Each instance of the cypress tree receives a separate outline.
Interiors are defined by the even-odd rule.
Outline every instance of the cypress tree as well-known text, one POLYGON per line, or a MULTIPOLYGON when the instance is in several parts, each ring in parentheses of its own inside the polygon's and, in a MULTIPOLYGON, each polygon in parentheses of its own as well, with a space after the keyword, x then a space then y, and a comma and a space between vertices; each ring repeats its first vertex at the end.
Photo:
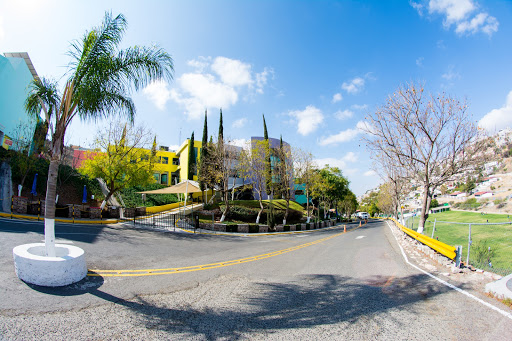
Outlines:
POLYGON ((195 166, 196 162, 195 163, 194 143, 194 133, 193 131, 189 142, 189 146, 188 165, 188 178, 189 180, 193 180, 195 166))
POLYGON ((205 184, 203 180, 203 179, 205 175, 205 166, 206 168, 205 162, 208 152, 208 139, 207 118, 207 112, 205 109, 205 115, 203 131, 202 143, 199 164, 199 173, 198 175, 200 188, 203 192, 205 188, 205 184))
POLYGON ((220 109, 220 120, 219 125, 218 142, 223 141, 223 124, 222 109, 220 109))
POLYGON ((266 188, 267 196, 270 196, 271 192, 272 184, 272 177, 271 156, 271 152, 266 123, 265 118, 263 113, 264 136, 264 140, 267 145, 269 149, 269 154, 266 167, 267 169, 266 184, 266 188))

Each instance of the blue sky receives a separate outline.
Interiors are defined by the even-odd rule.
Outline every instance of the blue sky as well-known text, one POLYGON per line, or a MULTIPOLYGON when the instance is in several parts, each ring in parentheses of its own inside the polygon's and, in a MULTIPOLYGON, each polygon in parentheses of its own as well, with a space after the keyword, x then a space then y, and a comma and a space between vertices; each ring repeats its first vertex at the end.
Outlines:
MULTIPOLYGON (((472 118, 491 132, 512 125, 512 2, 501 0, 322 1, 49 1, 0 0, 0 52, 28 52, 39 75, 61 80, 69 59, 66 54, 72 41, 82 37, 85 31, 100 24, 105 11, 125 14, 129 27, 123 42, 124 46, 159 44, 174 57, 176 78, 170 83, 157 83, 133 95, 137 108, 136 122, 144 124, 154 131, 161 145, 176 145, 194 131, 197 139, 202 135, 204 109, 208 109, 209 133, 217 134, 220 106, 224 117, 224 135, 238 142, 263 134, 261 114, 265 115, 270 136, 283 139, 293 145, 312 152, 320 164, 339 166, 351 182, 351 188, 358 196, 381 182, 371 170, 371 163, 357 127, 363 123, 365 115, 375 110, 403 82, 423 82, 428 90, 434 92, 444 91, 460 99, 467 99, 472 118)), ((67 143, 86 145, 91 143, 100 122, 84 124, 77 121, 68 130, 67 143)))

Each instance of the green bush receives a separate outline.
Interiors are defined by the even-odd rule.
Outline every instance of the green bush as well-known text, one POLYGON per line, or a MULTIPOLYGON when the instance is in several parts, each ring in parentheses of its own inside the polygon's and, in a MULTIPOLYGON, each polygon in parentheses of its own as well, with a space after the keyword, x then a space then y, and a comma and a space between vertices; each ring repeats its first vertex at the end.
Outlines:
POLYGON ((259 231, 259 225, 257 224, 249 224, 249 233, 258 233, 259 231))
POLYGON ((296 227, 296 231, 301 231, 302 227, 301 228, 301 224, 297 224, 296 227))
POLYGON ((283 227, 283 231, 286 232, 290 231, 290 225, 284 225, 283 227))
POLYGON ((167 186, 154 183, 147 186, 136 186, 129 188, 121 190, 120 193, 127 208, 128 207, 140 207, 144 206, 148 207, 155 206, 159 206, 178 202, 179 201, 176 194, 147 194, 145 202, 142 200, 142 196, 139 192, 151 190, 159 189, 167 187, 167 186))
POLYGON ((475 210, 479 208, 480 207, 480 203, 478 203, 476 198, 470 198, 463 202, 460 206, 460 208, 464 209, 475 210))

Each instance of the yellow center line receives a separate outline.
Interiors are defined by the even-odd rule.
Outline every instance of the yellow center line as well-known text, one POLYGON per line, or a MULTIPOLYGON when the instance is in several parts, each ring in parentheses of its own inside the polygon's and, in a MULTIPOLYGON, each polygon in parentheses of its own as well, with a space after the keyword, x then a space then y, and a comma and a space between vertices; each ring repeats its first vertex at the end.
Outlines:
MULTIPOLYGON (((89 276, 114 277, 122 277, 149 276, 171 274, 196 271, 206 270, 223 267, 231 266, 268 258, 280 255, 314 245, 318 244, 341 235, 345 232, 342 232, 337 234, 311 242, 272 252, 255 256, 233 260, 207 264, 175 268, 153 269, 129 270, 108 270, 90 269, 88 275, 89 276)), ((351 230, 357 229, 357 227, 351 230)))

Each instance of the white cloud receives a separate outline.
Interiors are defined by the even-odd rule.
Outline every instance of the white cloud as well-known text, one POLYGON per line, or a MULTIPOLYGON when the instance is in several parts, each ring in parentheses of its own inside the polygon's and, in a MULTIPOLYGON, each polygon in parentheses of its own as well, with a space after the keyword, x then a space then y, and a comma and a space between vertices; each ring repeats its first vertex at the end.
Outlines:
POLYGON ((272 68, 268 68, 266 67, 263 72, 259 73, 256 73, 255 77, 256 79, 256 92, 260 94, 263 94, 263 89, 267 83, 267 81, 269 76, 273 77, 274 75, 274 71, 272 68))
MULTIPOLYGON (((460 35, 465 34, 474 34, 480 32, 480 31, 490 36, 498 30, 499 23, 496 18, 483 11, 479 10, 479 6, 477 2, 472 0, 430 0, 428 3, 428 12, 431 14, 438 14, 444 17, 443 26, 447 29, 455 25, 455 32, 460 35)), ((411 2, 411 6, 415 8, 422 17, 423 14, 423 10, 425 6, 419 3, 411 2)))
POLYGON ((349 151, 346 155, 339 159, 335 158, 329 158, 315 159, 314 161, 317 165, 319 168, 326 166, 324 165, 328 165, 332 167, 336 167, 342 170, 346 170, 348 162, 349 163, 353 163, 357 161, 357 157, 355 153, 349 151))
POLYGON ((420 67, 423 67, 423 63, 424 57, 420 57, 416 59, 416 65, 420 67))
POLYGON ((350 110, 338 110, 334 115, 337 119, 342 120, 353 117, 354 113, 350 110))
POLYGON ((346 142, 353 140, 359 134, 359 130, 357 129, 346 129, 337 134, 329 136, 320 140, 319 144, 322 146, 346 142))
POLYGON ((377 175, 375 171, 371 170, 366 171, 364 174, 363 172, 363 176, 369 177, 371 176, 375 176, 377 175))
POLYGON ((332 103, 336 103, 342 100, 343 98, 341 93, 338 93, 334 94, 332 99, 332 103))
POLYGON ((187 61, 187 65, 188 65, 195 68, 197 73, 201 73, 207 69, 211 63, 211 57, 205 57, 201 56, 197 58, 199 59, 191 60, 187 61))
POLYGON ((201 117, 205 109, 214 108, 222 108, 226 109, 236 104, 240 98, 245 100, 256 93, 262 94, 265 87, 268 81, 269 77, 273 76, 273 70, 270 68, 265 68, 261 73, 254 73, 250 64, 234 59, 219 56, 215 58, 209 57, 198 57, 197 59, 188 61, 187 64, 195 69, 192 73, 185 73, 176 79, 176 87, 169 91, 170 98, 184 108, 185 112, 190 119, 197 119, 201 117))
POLYGON ((488 113, 478 122, 478 126, 483 128, 490 132, 494 132, 507 127, 512 127, 512 91, 510 91, 507 97, 506 102, 504 106, 498 109, 494 109, 488 113))
POLYGON ((235 120, 232 125, 233 128, 242 128, 246 125, 248 121, 247 118, 242 118, 235 120))
POLYGON ((356 110, 366 110, 368 107, 368 105, 366 104, 361 105, 355 104, 350 107, 356 110))
POLYGON ((344 160, 348 162, 356 162, 358 158, 356 154, 353 152, 349 152, 343 157, 343 161, 344 160))
POLYGON ((455 80, 456 79, 460 79, 460 74, 454 71, 454 69, 453 65, 451 65, 448 67, 448 71, 443 74, 442 75, 441 77, 446 80, 449 81, 455 80))
POLYGON ((306 109, 302 111, 290 111, 289 115, 295 118, 297 121, 298 132, 302 135, 305 136, 315 131, 318 127, 324 120, 324 116, 321 110, 311 105, 306 107, 306 109))
POLYGON ((254 81, 253 80, 251 74, 251 65, 244 63, 240 61, 224 57, 217 57, 211 66, 212 70, 219 75, 223 83, 229 86, 237 87, 236 86, 252 85, 254 81))
POLYGON ((196 119, 201 118, 205 108, 213 107, 218 108, 228 108, 233 105, 238 101, 238 94, 235 89, 223 83, 216 81, 212 75, 206 74, 188 73, 190 74, 184 74, 176 80, 181 90, 171 89, 171 98, 177 103, 184 106, 189 118, 196 119))
POLYGON ((349 82, 344 82, 342 85, 342 89, 346 91, 351 94, 355 94, 359 92, 363 89, 365 84, 365 80, 364 79, 360 77, 356 77, 349 82))
POLYGON ((150 83, 147 87, 142 90, 143 94, 147 96, 151 102, 153 102, 156 107, 161 110, 165 109, 167 101, 171 98, 171 92, 168 87, 168 83, 162 80, 157 80, 159 81, 154 81, 150 83))
POLYGON ((329 136, 320 140, 319 143, 322 146, 341 143, 347 142, 351 141, 356 138, 359 134, 365 132, 363 131, 367 124, 367 123, 363 121, 359 121, 354 128, 350 128, 342 131, 337 134, 329 136))

